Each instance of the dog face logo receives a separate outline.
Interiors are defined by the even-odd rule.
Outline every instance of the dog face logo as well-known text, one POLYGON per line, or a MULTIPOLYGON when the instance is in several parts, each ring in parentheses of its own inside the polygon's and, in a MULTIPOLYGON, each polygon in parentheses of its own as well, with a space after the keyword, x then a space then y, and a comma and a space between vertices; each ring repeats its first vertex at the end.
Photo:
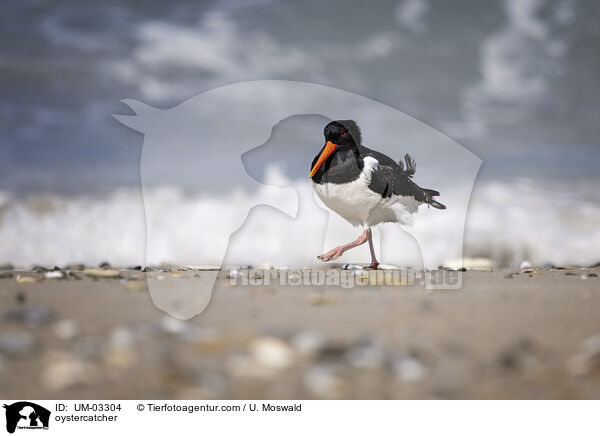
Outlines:
POLYGON ((22 401, 7 405, 2 405, 6 410, 6 429, 10 434, 14 433, 16 429, 48 429, 50 416, 51 412, 43 407, 31 402, 22 401))

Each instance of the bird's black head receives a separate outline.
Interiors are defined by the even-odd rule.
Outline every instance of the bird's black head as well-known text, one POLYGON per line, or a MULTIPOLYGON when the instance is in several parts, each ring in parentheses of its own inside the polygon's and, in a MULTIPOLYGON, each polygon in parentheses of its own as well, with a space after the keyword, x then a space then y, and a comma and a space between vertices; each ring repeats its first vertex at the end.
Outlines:
POLYGON ((337 120, 331 122, 325 127, 324 132, 325 140, 331 142, 339 147, 354 147, 361 144, 361 132, 356 122, 352 120, 337 120))
POLYGON ((318 158, 315 158, 309 177, 312 178, 318 170, 327 160, 333 154, 341 150, 351 150, 356 154, 358 151, 358 147, 361 143, 361 135, 360 130, 356 122, 352 120, 339 120, 330 122, 324 129, 324 134, 326 143, 318 158))

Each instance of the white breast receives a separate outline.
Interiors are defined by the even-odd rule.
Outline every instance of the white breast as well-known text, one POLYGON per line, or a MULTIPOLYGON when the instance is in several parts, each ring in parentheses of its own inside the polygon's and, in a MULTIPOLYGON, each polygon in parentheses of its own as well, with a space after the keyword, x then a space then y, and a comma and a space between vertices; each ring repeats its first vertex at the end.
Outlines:
POLYGON ((414 198, 394 196, 384 199, 378 194, 367 188, 371 181, 371 176, 379 161, 369 156, 364 158, 364 167, 359 177, 354 181, 343 184, 335 184, 329 183, 321 184, 313 183, 314 190, 326 206, 355 226, 372 226, 382 222, 398 222, 410 224, 411 220, 411 214, 417 210, 419 204, 414 198))

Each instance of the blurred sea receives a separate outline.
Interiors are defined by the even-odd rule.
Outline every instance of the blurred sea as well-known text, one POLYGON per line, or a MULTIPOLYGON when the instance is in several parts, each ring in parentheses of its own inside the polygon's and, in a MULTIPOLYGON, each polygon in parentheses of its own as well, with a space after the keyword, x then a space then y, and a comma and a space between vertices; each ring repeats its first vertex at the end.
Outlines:
MULTIPOLYGON (((364 2, 283 2, 266 0, 165 3, 108 0, 90 5, 76 1, 7 0, 0 11, 0 261, 19 265, 109 262, 126 266, 145 263, 145 217, 140 182, 140 159, 143 137, 113 120, 112 113, 129 113, 119 100, 130 97, 160 108, 169 108, 204 91, 235 82, 262 79, 284 79, 318 83, 372 98, 413 116, 458 142, 484 160, 470 202, 465 233, 465 255, 493 257, 499 264, 543 263, 588 265, 600 261, 600 36, 600 4, 590 1, 542 0, 461 1, 409 0, 378 2, 376 7, 364 2)), ((144 194, 168 205, 153 225, 164 229, 165 239, 159 255, 149 256, 148 263, 219 263, 210 253, 211 238, 219 232, 195 227, 192 219, 181 220, 209 207, 236 212, 235 195, 256 196, 258 192, 223 189, 198 175, 201 189, 155 185, 144 194), (187 235, 201 231, 206 234, 206 255, 199 260, 186 245, 187 235)), ((287 221, 273 218, 272 227, 251 219, 231 243, 227 261, 231 264, 270 262, 288 266, 309 265, 316 254, 300 248, 312 230, 301 222, 281 241, 287 221), (253 239, 262 241, 259 252, 253 239)), ((453 181, 441 178, 444 163, 417 159, 417 177, 426 169, 441 176, 417 179, 421 185, 441 190, 443 201, 454 196, 453 181)), ((414 225, 430 230, 436 262, 442 263, 456 255, 445 250, 446 237, 435 215, 425 213, 414 225)), ((298 161, 298 167, 273 170, 296 188, 301 199, 313 198, 307 179, 295 176, 311 162, 298 161)), ((217 149, 209 158, 217 169, 225 157, 217 149)), ((306 142, 312 157, 323 144, 306 142)), ((418 263, 412 251, 404 260, 408 265, 418 263)), ((335 232, 341 244, 346 231, 335 232)), ((225 212, 220 224, 229 226, 225 212)), ((405 153, 399 144, 397 159, 405 153)))

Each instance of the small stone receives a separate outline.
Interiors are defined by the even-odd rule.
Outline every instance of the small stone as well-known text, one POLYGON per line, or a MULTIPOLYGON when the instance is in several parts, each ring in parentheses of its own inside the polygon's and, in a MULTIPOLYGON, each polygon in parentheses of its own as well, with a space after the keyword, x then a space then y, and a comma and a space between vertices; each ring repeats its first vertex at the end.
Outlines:
POLYGON ((24 331, 13 331, 11 332, 5 332, 0 335, 0 353, 2 353, 11 356, 11 355, 26 354, 34 350, 36 343, 35 337, 31 333, 24 331))
POLYGON ((364 369, 378 369, 384 364, 385 358, 385 352, 380 346, 369 340, 366 340, 351 348, 348 352, 346 357, 349 363, 354 367, 364 369))
POLYGON ((294 348, 299 354, 311 356, 316 355, 323 346, 324 344, 324 339, 322 335, 317 331, 303 330, 293 335, 291 339, 291 343, 294 348))
POLYGON ((95 278, 121 278, 121 274, 120 271, 114 269, 90 268, 86 268, 84 271, 84 275, 95 278))
POLYGON ((35 277, 17 275, 16 278, 16 282, 19 284, 29 284, 41 282, 43 279, 35 277))
POLYGON ((522 273, 526 274, 530 274, 536 272, 532 269, 524 269, 523 268, 522 273))
POLYGON ((531 268, 532 266, 530 262, 526 260, 524 260, 520 265, 520 269, 522 269, 531 268))
POLYGON ((403 355, 395 359, 393 363, 393 368, 398 378, 405 382, 415 382, 421 379, 426 373, 425 367, 419 358, 411 354, 403 355))
POLYGON ((21 322, 31 326, 38 326, 52 321, 55 317, 54 311, 44 306, 29 304, 24 304, 16 306, 7 309, 3 314, 3 318, 9 321, 21 322))
POLYGON ((345 384, 343 379, 341 376, 337 367, 332 365, 327 365, 319 364, 310 367, 304 374, 303 381, 305 387, 314 397, 321 399, 335 399, 343 397, 345 389, 345 384))
POLYGON ((486 271, 490 271, 494 268, 494 263, 492 259, 481 257, 476 257, 472 258, 468 257, 451 260, 446 262, 442 266, 452 268, 459 271, 463 267, 472 270, 486 271))
POLYGON ((241 270, 237 269, 231 269, 228 273, 228 278, 233 279, 238 279, 243 277, 243 273, 241 270))
POLYGON ((137 363, 138 359, 138 355, 132 348, 128 347, 110 347, 105 351, 104 356, 104 364, 110 367, 114 368, 123 369, 127 369, 133 367, 137 363))
POLYGON ((577 274, 572 272, 567 272, 566 271, 565 276, 577 276, 577 274))
POLYGON ((362 265, 352 264, 344 264, 342 268, 342 270, 364 270, 364 268, 362 265))
POLYGON ((222 268, 221 267, 217 265, 189 265, 184 268, 178 268, 182 271, 218 271, 222 268))
POLYGON ((279 370, 289 367, 293 362, 293 350, 287 343, 280 339, 275 337, 264 336, 252 340, 249 347, 251 356, 259 364, 270 369, 279 370))
POLYGON ((117 347, 129 347, 133 345, 134 339, 134 335, 131 330, 125 327, 121 326, 113 329, 111 332, 108 342, 110 346, 117 347))
POLYGON ((249 355, 242 353, 229 354, 225 361, 225 367, 228 373, 235 377, 249 378, 268 379, 272 378, 277 372, 258 363, 249 355))
POLYGON ((54 270, 56 271, 49 271, 43 274, 46 279, 64 279, 66 278, 66 274, 64 271, 58 270, 59 271, 54 270))
POLYGON ((104 261, 99 264, 99 268, 108 269, 106 268, 111 268, 111 266, 108 262, 104 261))
POLYGON ((41 384, 49 390, 56 391, 64 390, 72 387, 91 384, 95 378, 96 372, 93 365, 68 354, 64 353, 56 353, 50 358, 51 362, 45 366, 41 373, 40 380, 41 384))
POLYGON ((586 275, 591 278, 594 277, 598 277, 598 274, 596 273, 590 273, 586 275))
POLYGON ((70 319, 61 320, 54 324, 53 329, 54 333, 59 339, 67 341, 73 340, 75 338, 80 335, 80 328, 76 320, 70 319))
POLYGON ((468 271, 467 270, 467 268, 463 267, 460 268, 459 267, 457 271, 464 272, 468 271))
POLYGON ((187 322, 167 315, 168 316, 163 316, 159 322, 159 326, 163 332, 173 335, 181 335, 187 333, 189 330, 189 325, 187 322))

